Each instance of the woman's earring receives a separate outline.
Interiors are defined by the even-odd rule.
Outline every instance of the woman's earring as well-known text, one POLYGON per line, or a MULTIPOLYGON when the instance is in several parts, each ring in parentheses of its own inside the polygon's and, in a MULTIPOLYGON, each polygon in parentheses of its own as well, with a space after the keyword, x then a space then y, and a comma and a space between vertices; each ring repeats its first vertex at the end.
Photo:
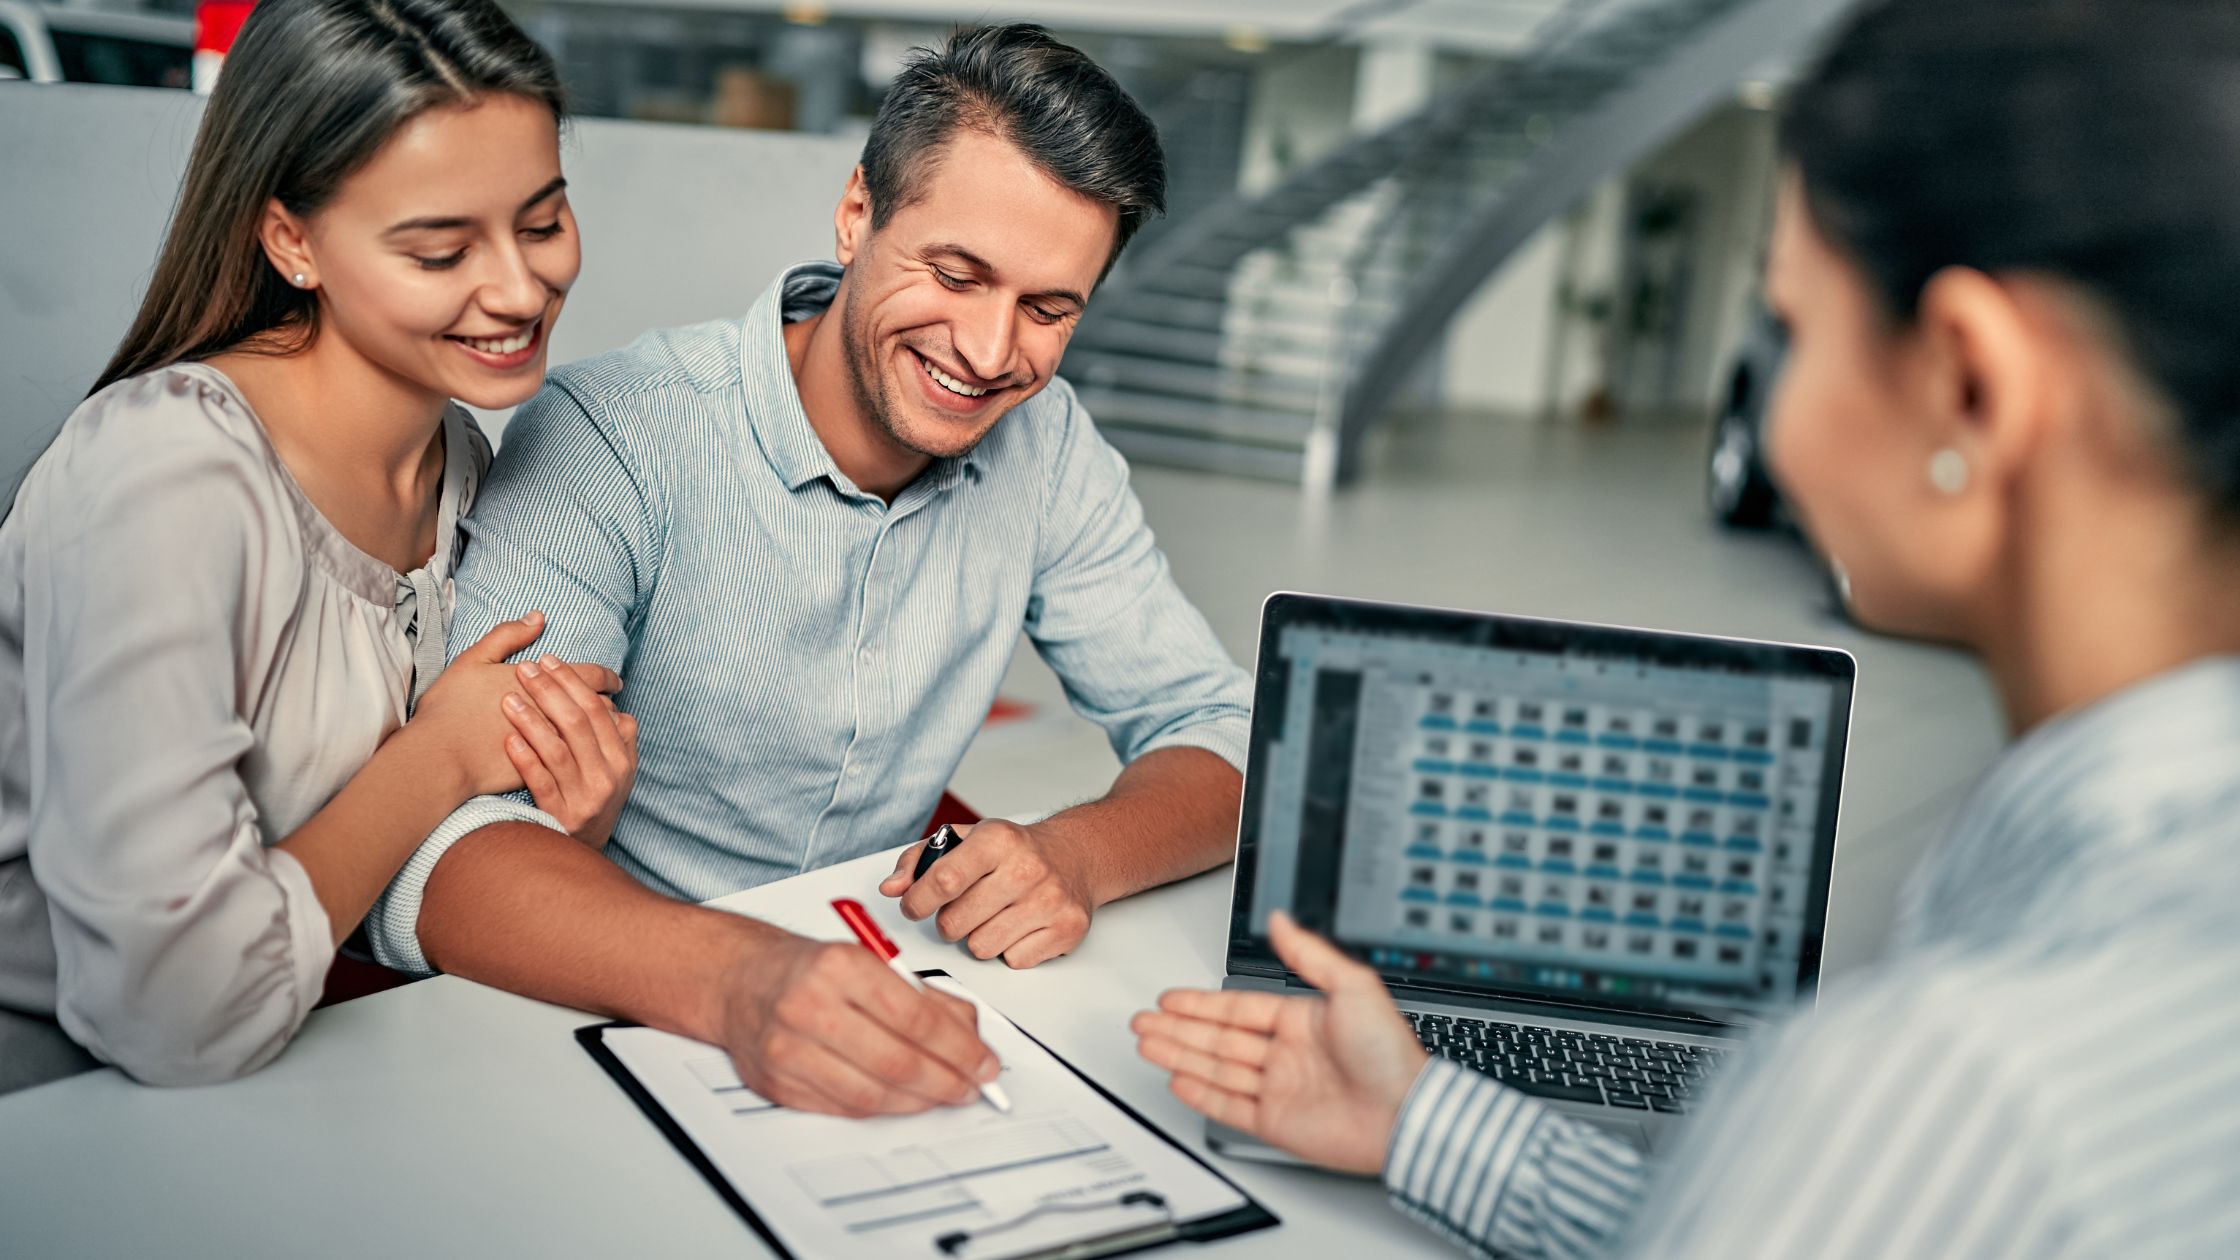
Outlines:
POLYGON ((298 271, 292 275, 291 280, 295 287, 302 288, 307 285, 307 277, 305 273, 298 271))
POLYGON ((1947 496, 1958 495, 1966 486, 1968 478, 1968 467, 1965 457, 1952 448, 1943 448, 1934 454, 1929 464, 1929 480, 1936 490, 1947 496))

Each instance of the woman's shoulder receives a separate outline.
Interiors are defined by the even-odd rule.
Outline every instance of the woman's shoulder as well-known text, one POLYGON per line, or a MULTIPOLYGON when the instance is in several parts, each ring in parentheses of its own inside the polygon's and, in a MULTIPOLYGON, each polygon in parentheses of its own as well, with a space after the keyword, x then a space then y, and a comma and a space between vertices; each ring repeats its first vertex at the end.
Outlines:
POLYGON ((185 473, 195 469, 230 468, 269 476, 278 472, 278 462, 258 422, 236 387, 218 370, 202 363, 180 363, 150 370, 115 382, 88 397, 67 417, 51 449, 33 470, 68 481, 91 479, 107 485, 147 470, 185 473))
POLYGON ((202 364, 188 363, 153 369, 112 383, 81 402, 25 477, 16 505, 65 529, 118 527, 149 533, 175 529, 182 536, 212 541, 229 534, 270 534, 273 545, 294 546, 289 537, 298 530, 285 471, 244 399, 222 372, 202 364))

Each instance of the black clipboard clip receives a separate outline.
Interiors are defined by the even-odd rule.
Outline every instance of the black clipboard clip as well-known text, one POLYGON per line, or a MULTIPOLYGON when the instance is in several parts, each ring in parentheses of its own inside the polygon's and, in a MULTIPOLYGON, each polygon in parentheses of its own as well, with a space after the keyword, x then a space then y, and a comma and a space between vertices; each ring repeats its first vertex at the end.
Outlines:
POLYGON ((1160 1219, 1138 1225, 1125 1226, 1108 1234, 1054 1244, 1047 1248, 1014 1256, 1007 1260, 1073 1260, 1116 1253, 1171 1240, 1179 1234, 1171 1206, 1164 1197, 1150 1190, 1129 1191, 1112 1199, 1083 1203, 1044 1203, 1011 1220, 975 1231, 958 1230, 942 1234, 933 1241, 943 1256, 954 1257, 966 1247, 1050 1215, 1146 1206, 1157 1211, 1160 1219))

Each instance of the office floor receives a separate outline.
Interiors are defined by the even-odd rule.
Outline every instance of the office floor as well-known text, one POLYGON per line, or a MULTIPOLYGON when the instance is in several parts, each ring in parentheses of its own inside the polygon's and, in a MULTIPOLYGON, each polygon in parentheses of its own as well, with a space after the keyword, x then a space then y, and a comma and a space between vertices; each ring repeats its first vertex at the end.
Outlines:
MULTIPOLYGON (((1873 636, 1833 615, 1824 577, 1799 542, 1785 535, 1730 534, 1711 525, 1702 507, 1702 432, 1695 424, 1655 423, 1555 428, 1488 416, 1451 415, 1410 420, 1390 433, 1368 479, 1317 508, 1295 488, 1153 467, 1137 468, 1135 486, 1180 583, 1238 661, 1250 663, 1260 601, 1285 589, 1833 645, 1857 656, 1859 675, 1826 952, 1831 977, 1875 957, 1885 945, 1897 890, 2001 744, 2001 722, 1981 669, 1954 651, 1873 636)), ((954 780, 958 795, 982 812, 1032 818, 1102 792, 1117 765, 1100 732, 1068 711, 1055 678, 1023 644, 1004 692, 1035 707, 1032 717, 991 726, 968 755, 954 780)))

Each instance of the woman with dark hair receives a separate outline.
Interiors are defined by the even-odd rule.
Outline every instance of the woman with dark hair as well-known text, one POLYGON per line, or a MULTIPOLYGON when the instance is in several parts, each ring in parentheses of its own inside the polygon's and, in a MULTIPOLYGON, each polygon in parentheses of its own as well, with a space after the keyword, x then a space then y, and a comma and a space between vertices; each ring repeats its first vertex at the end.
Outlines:
POLYGON ((0 1089, 103 1060, 148 1083, 215 1082, 256 1068, 279 1052, 316 1002, 336 950, 429 831, 470 796, 527 787, 565 831, 602 844, 635 767, 635 724, 608 699, 620 682, 602 667, 503 663, 542 633, 539 614, 500 626, 446 668, 452 566, 490 447, 456 399, 491 408, 524 402, 542 383, 547 338, 580 262, 559 165, 560 92, 552 61, 488 0, 264 0, 248 20, 205 113, 167 238, 139 313, 109 367, 26 478, 0 531, 0 708, 17 716, 0 723, 0 1089))
POLYGON ((1793 335, 1770 434, 1775 469, 1817 543, 1840 568, 1862 623, 1966 646, 1984 661, 2016 737, 1910 887, 1891 957, 1732 1063, 1660 1178, 1632 1148, 1495 1081, 1427 1057, 1372 970, 1285 919, 1270 925, 1276 949, 1325 999, 1177 990, 1135 1020, 1141 1049, 1189 1106, 1315 1162, 1383 1176, 1397 1203, 1458 1242, 1492 1254, 1689 1256, 2240 1256, 2240 876, 2231 821, 2240 815, 2240 244, 2240 11, 2227 0, 1893 0, 1860 15, 1791 102, 1768 296, 1793 335))

